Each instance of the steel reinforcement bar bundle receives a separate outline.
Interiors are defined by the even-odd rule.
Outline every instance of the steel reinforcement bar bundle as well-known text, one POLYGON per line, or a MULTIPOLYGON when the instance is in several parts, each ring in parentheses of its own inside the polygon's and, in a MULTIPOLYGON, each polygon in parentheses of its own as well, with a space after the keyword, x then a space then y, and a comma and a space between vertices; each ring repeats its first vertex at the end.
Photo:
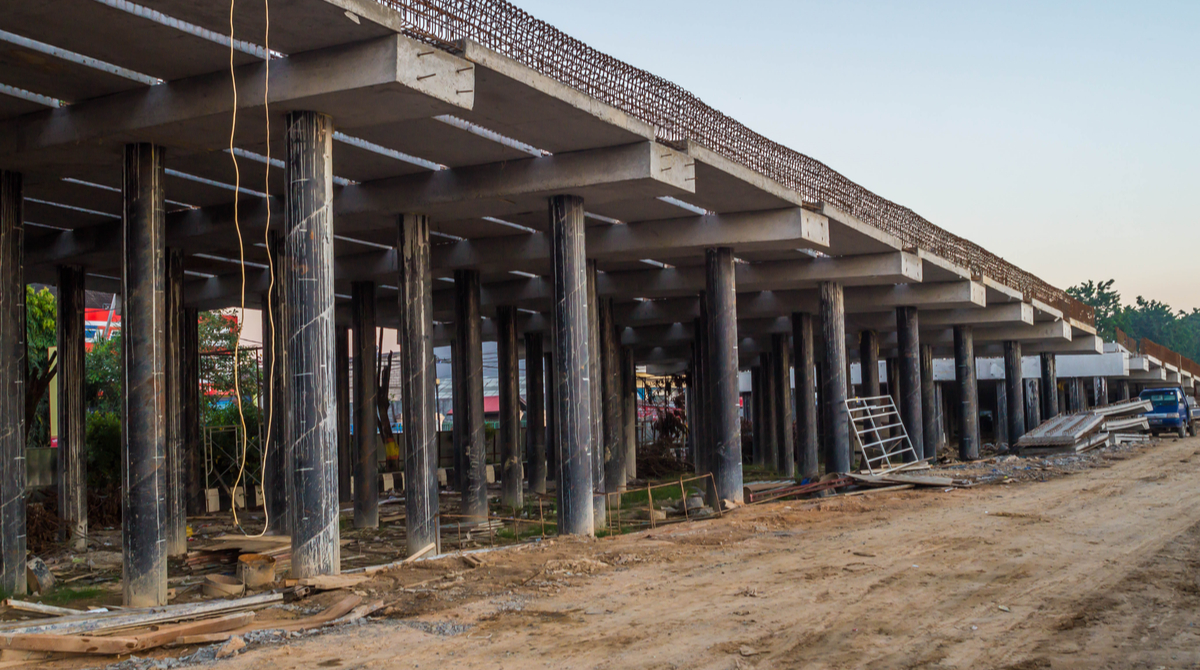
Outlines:
POLYGON ((1078 321, 1094 324, 1094 310, 1054 287, 970 241, 946 231, 907 208, 872 193, 817 160, 772 141, 709 106, 678 85, 602 53, 504 0, 377 0, 398 12, 410 36, 454 52, 460 39, 470 39, 655 126, 661 142, 678 147, 686 141, 695 142, 798 192, 806 202, 826 202, 902 240, 906 245, 933 253, 971 271, 976 276, 985 276, 1022 292, 1025 299, 1042 301, 1078 321))

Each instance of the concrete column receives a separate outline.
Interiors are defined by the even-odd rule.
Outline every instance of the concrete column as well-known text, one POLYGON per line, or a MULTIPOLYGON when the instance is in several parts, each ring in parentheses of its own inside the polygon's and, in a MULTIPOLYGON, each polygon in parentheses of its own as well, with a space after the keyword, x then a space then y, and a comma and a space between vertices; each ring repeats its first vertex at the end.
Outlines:
POLYGON ((1059 398, 1056 368, 1056 356, 1052 353, 1040 353, 1042 399, 1043 403, 1043 420, 1049 420, 1059 415, 1059 398))
POLYGON ((1026 433, 1034 429, 1041 423, 1040 414, 1040 394, 1038 380, 1034 379, 1024 380, 1025 427, 1026 433))
POLYGON ((724 498, 740 504, 743 500, 742 449, 738 398, 738 347, 736 301, 733 253, 731 247, 709 248, 706 252, 706 292, 709 322, 708 338, 712 374, 713 408, 713 469, 717 490, 718 506, 724 498))
POLYGON ((1068 413, 1074 413, 1084 410, 1084 404, 1083 397, 1084 392, 1082 380, 1078 378, 1070 378, 1065 382, 1065 386, 1067 393, 1067 409, 1068 413))
POLYGON ((519 364, 515 319, 516 308, 509 306, 499 306, 497 310, 497 346, 500 416, 498 435, 501 465, 501 479, 502 487, 501 500, 504 507, 514 511, 523 507, 523 485, 521 447, 519 439, 520 429, 519 364))
MULTIPOLYGON (((350 327, 337 326, 335 333, 335 399, 337 415, 337 450, 339 502, 352 503, 354 498, 352 485, 355 466, 355 448, 351 431, 351 400, 350 377, 350 327)), ((284 448, 284 457, 290 473, 291 465, 290 446, 286 440, 289 414, 285 413, 281 425, 285 437, 284 448)), ((290 399, 291 395, 285 384, 291 379, 287 372, 286 355, 279 359, 284 362, 284 386, 280 398, 290 399)), ((289 498, 290 485, 285 486, 285 497, 289 498)), ((287 333, 285 320, 284 338, 287 333)), ((280 344, 286 346, 286 338, 280 344)))
MULTIPOLYGON (((547 352, 544 357, 545 393, 546 412, 545 416, 546 464, 546 480, 556 478, 560 459, 560 448, 557 439, 557 417, 555 409, 557 405, 557 375, 554 357, 551 353, 547 352)), ((551 349, 555 347, 551 336, 549 345, 551 349)))
POLYGON ((637 389, 636 366, 632 348, 623 346, 621 350, 622 366, 622 380, 624 409, 623 414, 625 429, 626 463, 626 482, 634 481, 637 476, 636 460, 637 456, 637 389))
MULTIPOLYGON (((22 174, 0 170, 0 262, 4 269, 0 274, 0 396, 0 460, 4 465, 0 472, 0 590, 11 595, 26 594, 26 506, 25 497, 26 477, 24 413, 25 409, 26 327, 25 288, 23 266, 23 183, 22 174)), ((165 555, 163 561, 163 589, 165 598, 165 555)))
POLYGON ((775 333, 772 337, 776 384, 775 393, 775 402, 777 450, 777 467, 785 478, 794 478, 796 470, 796 464, 791 377, 791 362, 789 336, 784 333, 775 333))
POLYGON ((526 405, 526 452, 530 470, 528 474, 529 485, 532 492, 542 494, 546 493, 547 464, 546 453, 546 433, 543 362, 543 337, 541 333, 525 333, 526 405))
POLYGON ((898 370, 899 412, 914 451, 918 460, 925 458, 924 449, 923 387, 921 375, 921 350, 919 340, 919 324, 917 307, 898 307, 896 313, 899 345, 898 370))
POLYGON ((81 266, 60 266, 58 270, 57 301, 58 467, 57 479, 60 526, 59 538, 75 552, 86 551, 87 527, 87 470, 85 384, 85 272, 81 266))
POLYGON ((1025 431, 1025 406, 1022 364, 1022 347, 1020 341, 1004 341, 1004 350, 1005 386, 1009 403, 1009 412, 1008 435, 1010 444, 1015 445, 1025 431))
POLYGON ((930 460, 936 462, 938 449, 940 445, 939 407, 937 401, 933 371, 933 350, 931 345, 921 345, 920 350, 920 368, 922 413, 923 459, 930 460))
POLYGON ((463 431, 460 430, 462 424, 460 420, 463 416, 460 404, 463 395, 462 388, 461 364, 463 359, 462 348, 459 341, 455 338, 450 341, 451 353, 451 386, 452 396, 451 400, 453 461, 455 486, 461 493, 465 488, 465 465, 463 431))
POLYGON ((1118 383, 1118 400, 1122 402, 1128 401, 1131 399, 1130 384, 1128 380, 1120 380, 1118 383))
POLYGON ((827 450, 829 455, 826 466, 827 472, 847 473, 851 466, 851 451, 848 416, 845 406, 847 395, 847 361, 845 339, 844 288, 836 282, 820 282, 819 287, 824 345, 825 381, 823 388, 823 400, 825 408, 827 450))
POLYGON ((287 186, 284 217, 287 311, 287 385, 290 397, 287 439, 290 453, 289 522, 292 538, 291 577, 300 578, 340 573, 337 447, 338 438, 335 367, 335 351, 332 189, 332 119, 314 112, 292 112, 287 115, 285 182, 287 186))
POLYGON ((996 410, 994 420, 994 440, 997 445, 1003 444, 1007 445, 1011 444, 1009 438, 1009 413, 1007 388, 1004 381, 999 381, 995 383, 996 403, 996 410))
POLYGON ((603 530, 607 524, 606 498, 603 494, 606 490, 605 473, 605 439, 603 397, 603 376, 600 329, 599 302, 597 291, 597 261, 589 259, 586 263, 587 271, 588 341, 588 386, 591 417, 591 437, 590 452, 592 456, 593 520, 596 530, 603 530))
POLYGON ((486 451, 483 412, 482 318, 480 312, 480 276, 477 270, 456 270, 454 278, 456 297, 455 324, 457 340, 462 357, 459 385, 455 388, 456 400, 455 425, 459 427, 464 463, 464 484, 462 492, 462 515, 469 517, 485 519, 488 514, 486 471, 486 451))
POLYGON ((796 394, 798 477, 802 480, 808 479, 813 480, 819 477, 818 445, 819 441, 817 419, 815 354, 814 349, 812 315, 805 313, 793 313, 791 318, 793 335, 794 365, 796 373, 796 394))
MULTIPOLYGON (((694 321, 695 342, 694 347, 694 364, 696 384, 695 407, 696 411, 695 472, 700 475, 711 472, 712 437, 711 435, 712 421, 711 391, 709 369, 711 365, 708 342, 708 310, 707 301, 702 293, 700 301, 700 317, 694 321)), ((765 424, 770 427, 770 421, 765 424)))
POLYGON ((861 397, 877 397, 882 395, 879 379, 878 368, 879 358, 878 335, 875 330, 865 330, 860 332, 859 342, 860 346, 861 397))
POLYGON ((607 492, 621 492, 626 489, 627 465, 627 450, 624 443, 625 424, 619 337, 613 315, 613 299, 606 297, 599 300, 599 322, 601 341, 602 408, 604 416, 604 435, 603 452, 606 471, 605 480, 607 492))
POLYGON ((1106 377, 1095 377, 1093 380, 1093 384, 1096 406, 1101 406, 1109 404, 1108 393, 1108 382, 1106 377))
POLYGON ((438 480, 438 439, 436 367, 432 333, 432 284, 428 217, 406 214, 398 218, 398 240, 399 335, 401 343, 402 419, 406 484, 406 551, 411 555, 432 543, 440 549, 438 480))
POLYGON ((182 409, 183 399, 182 354, 181 347, 184 291, 183 254, 179 249, 168 249, 166 253, 165 327, 164 351, 166 355, 164 370, 164 380, 166 400, 166 430, 167 528, 167 550, 169 556, 179 556, 187 553, 186 515, 184 461, 184 425, 182 409))
POLYGON ((351 312, 353 336, 353 370, 354 442, 353 477, 354 481, 353 514, 355 528, 378 528, 378 447, 379 443, 378 410, 376 327, 376 289, 373 281, 357 281, 351 283, 351 312))
POLYGON ((200 384, 198 331, 199 313, 197 309, 187 308, 184 312, 181 343, 182 354, 183 408, 185 431, 184 455, 186 460, 187 480, 185 488, 186 508, 189 515, 201 515, 206 513, 204 461, 200 410, 200 384))
MULTIPOLYGON (((898 359, 895 357, 888 357, 885 361, 885 371, 887 383, 887 395, 890 396, 895 407, 899 410, 901 404, 900 400, 899 385, 898 359)), ((897 429, 892 429, 888 432, 899 434, 897 429)))
POLYGON ((130 607, 163 606, 167 601, 167 472, 165 466, 167 443, 165 369, 167 355, 165 349, 165 218, 163 181, 164 171, 163 148, 148 144, 132 144, 125 147, 124 184, 124 256, 122 345, 124 366, 122 526, 123 550, 123 604, 130 607))
POLYGON ((697 385, 701 383, 698 374, 696 360, 701 349, 692 341, 691 350, 691 366, 688 372, 688 388, 685 392, 684 399, 685 404, 684 411, 688 420, 688 459, 692 464, 695 472, 700 472, 700 421, 700 402, 697 398, 698 390, 697 385))
MULTIPOLYGON (((287 463, 284 436, 287 413, 284 335, 286 331, 283 294, 282 269, 282 235, 273 230, 268 239, 268 252, 274 277, 267 292, 263 296, 263 313, 262 318, 263 340, 264 442, 264 456, 263 486, 267 530, 271 534, 287 535, 287 463)), ((342 407, 340 387, 336 398, 340 418, 342 407)), ((343 437, 339 421, 339 454, 343 437)), ((339 466, 339 481, 342 473, 339 466)), ((340 376, 340 370, 334 376, 340 376)))
POLYGON ((954 333, 956 381, 960 400, 959 425, 959 455, 962 460, 978 460, 980 445, 978 407, 978 389, 976 379, 976 365, 973 342, 973 330, 971 326, 955 326, 954 333))
POLYGON ((763 393, 762 397, 763 409, 763 465, 771 469, 777 469, 779 458, 779 437, 778 428, 780 423, 777 417, 778 412, 777 401, 777 385, 776 372, 773 357, 768 351, 759 355, 759 364, 762 371, 763 393))
POLYGON ((753 429, 752 436, 752 461, 755 466, 762 466, 765 462, 765 453, 764 434, 766 430, 763 411, 764 401, 764 375, 762 365, 760 364, 751 368, 751 420, 753 429))
MULTIPOLYGON (((0 590, 12 595, 26 594, 26 463, 25 458, 26 436, 25 430, 26 318, 23 258, 23 181, 22 174, 0 170, 0 263, 4 269, 0 274, 0 396, 0 458, 5 465, 0 471, 0 562, 3 566, 0 575, 0 590)), ((165 591, 165 571, 162 583, 165 591)))
POLYGON ((590 450, 592 423, 589 383, 589 346, 587 268, 585 255, 583 199, 571 196, 555 196, 550 199, 550 229, 554 300, 552 319, 554 331, 553 341, 555 434, 553 440, 559 450, 557 484, 558 496, 559 534, 594 535, 594 510, 592 498, 592 454, 590 450))

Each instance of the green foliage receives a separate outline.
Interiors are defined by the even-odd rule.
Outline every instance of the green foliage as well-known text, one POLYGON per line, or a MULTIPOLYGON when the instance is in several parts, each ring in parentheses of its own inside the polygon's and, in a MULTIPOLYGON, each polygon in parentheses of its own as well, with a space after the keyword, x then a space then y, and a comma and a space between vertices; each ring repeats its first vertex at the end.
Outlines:
POLYGON ((61 605, 86 600, 92 600, 108 594, 109 592, 102 588, 96 587, 70 588, 68 587, 58 587, 41 599, 42 604, 57 605, 61 605))
POLYGON ((121 423, 119 415, 115 412, 93 412, 88 415, 86 423, 87 469, 89 490, 119 490, 121 475, 121 423))
POLYGON ((96 340, 85 356, 85 401, 89 412, 119 413, 121 409, 122 367, 121 333, 116 332, 109 338, 96 340))
POLYGON ((28 446, 49 446, 49 397, 44 391, 46 385, 35 382, 43 379, 48 372, 49 364, 49 348, 57 345, 56 322, 56 297, 47 287, 37 290, 32 286, 26 285, 26 346, 28 369, 27 392, 41 396, 37 398, 29 398, 26 402, 37 403, 26 429, 28 446))
POLYGON ((36 291, 33 286, 26 285, 26 332, 29 368, 42 373, 45 369, 48 355, 47 350, 57 345, 56 322, 56 298, 47 287, 36 291))
POLYGON ((1110 279, 1098 282, 1088 281, 1066 290, 1069 295, 1095 308, 1097 332, 1110 341, 1118 328, 1134 339, 1147 338, 1176 352, 1194 361, 1200 360, 1200 309, 1194 309, 1190 312, 1175 310, 1164 303, 1138 296, 1133 304, 1122 304, 1120 293, 1113 288, 1115 281, 1110 279))
POLYGON ((226 313, 217 311, 201 312, 198 327, 198 340, 200 352, 200 378, 203 389, 201 396, 201 420, 203 425, 239 425, 235 399, 235 389, 240 389, 247 422, 247 434, 257 437, 257 413, 254 406, 259 393, 259 360, 256 352, 236 348, 240 332, 240 325, 226 313), (255 415, 253 428, 249 425, 251 414, 255 415), (235 377, 235 350, 237 373, 235 377))

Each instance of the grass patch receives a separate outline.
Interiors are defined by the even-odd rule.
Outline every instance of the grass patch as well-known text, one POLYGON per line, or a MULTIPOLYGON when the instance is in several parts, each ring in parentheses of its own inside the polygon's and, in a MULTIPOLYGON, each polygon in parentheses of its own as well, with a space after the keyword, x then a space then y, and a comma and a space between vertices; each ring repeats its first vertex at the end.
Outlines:
POLYGON ((61 605, 82 600, 90 600, 98 598, 106 593, 105 589, 98 587, 85 587, 75 588, 61 587, 55 589, 41 599, 43 604, 57 605, 61 605))
MULTIPOLYGON (((679 484, 653 488, 652 494, 656 504, 669 501, 676 501, 682 498, 683 493, 679 484)), ((621 506, 624 507, 648 504, 651 492, 644 489, 625 493, 620 496, 621 506)), ((703 485, 707 482, 698 481, 697 484, 703 485)))

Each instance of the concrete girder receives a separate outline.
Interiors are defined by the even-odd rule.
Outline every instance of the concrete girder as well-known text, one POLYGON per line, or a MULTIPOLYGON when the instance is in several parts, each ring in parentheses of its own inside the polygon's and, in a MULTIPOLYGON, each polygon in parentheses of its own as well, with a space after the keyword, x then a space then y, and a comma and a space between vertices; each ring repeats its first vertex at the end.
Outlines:
MULTIPOLYGON (((638 260, 645 258, 664 260, 701 254, 706 247, 726 246, 738 251, 751 251, 784 247, 823 248, 829 245, 828 219, 820 215, 800 208, 708 215, 606 226, 591 227, 586 232, 587 256, 600 260, 638 260)), ((470 240, 437 246, 433 260, 435 272, 466 268, 489 272, 517 269, 528 271, 544 270, 549 264, 549 235, 539 232, 528 235, 470 240)))
MULTIPOLYGON (((889 307, 910 306, 935 310, 964 308, 968 306, 985 307, 983 287, 975 282, 961 281, 941 284, 918 284, 894 286, 860 287, 846 290, 845 303, 847 313, 866 313, 889 307)), ((816 313, 819 299, 816 291, 795 290, 791 291, 769 291, 741 294, 738 301, 738 319, 784 316, 796 312, 816 313)), ((616 319, 621 325, 666 324, 688 321, 699 314, 698 300, 693 298, 674 298, 670 299, 617 304, 616 319)))
MULTIPOLYGON (((629 224, 591 227, 586 231, 588 256, 601 261, 639 260, 643 258, 668 259, 702 253, 704 248, 716 245, 751 250, 787 245, 807 248, 827 245, 828 236, 825 218, 802 209, 700 216, 629 224)), ((530 234, 467 240, 434 246, 432 265, 435 274, 449 276, 456 269, 475 269, 485 274, 512 270, 549 274, 549 237, 547 233, 535 232, 530 234)), ((339 258, 339 276, 346 279, 370 279, 395 264, 395 251, 378 250, 339 258)))
POLYGON ((1025 354, 1044 353, 1093 354, 1102 354, 1104 347, 1103 339, 1095 335, 1089 335, 1081 336, 1073 333, 1071 341, 1036 341, 1027 343, 1024 348, 1025 354))
MULTIPOLYGON (((997 326, 1034 325, 1034 309, 1029 303, 1007 303, 994 305, 989 302, 987 307, 980 309, 952 309, 921 312, 920 322, 921 328, 951 327, 956 325, 997 326)), ((891 332, 896 330, 895 315, 889 311, 854 315, 847 318, 847 331, 872 330, 882 332, 891 332)))
MULTIPOLYGON (((920 263, 915 256, 901 252, 885 254, 839 258, 822 258, 798 261, 775 261, 735 265, 737 291, 743 293, 804 289, 814 289, 819 281, 837 281, 847 286, 894 285, 921 281, 920 263)), ((598 289, 603 295, 656 298, 695 295, 704 289, 704 272, 702 267, 689 266, 663 269, 609 272, 601 274, 598 281, 598 289)))
MULTIPOLYGON (((473 107, 474 66, 460 58, 399 34, 310 52, 270 62, 270 88, 266 86, 266 63, 258 62, 236 68, 238 110, 262 109, 265 88, 272 113, 315 109, 335 117, 341 129, 449 113, 473 107)), ((79 156, 53 150, 92 146, 111 153, 124 142, 133 140, 192 150, 218 151, 228 146, 233 94, 228 72, 217 72, 85 101, 68 107, 25 115, 0 124, 0 165, 36 171, 79 162, 79 156)), ((247 138, 263 136, 257 127, 246 123, 247 138)))
MULTIPOLYGON (((120 252, 121 221, 113 221, 47 235, 33 240, 26 245, 26 257, 31 266, 51 267, 62 264, 78 264, 89 265, 120 252)), ((189 255, 230 246, 230 236, 234 234, 234 205, 230 204, 172 212, 166 215, 167 246, 184 249, 189 255)), ((239 223, 248 244, 261 240, 269 205, 276 223, 282 220, 283 204, 280 200, 272 198, 269 204, 267 199, 243 196, 237 209, 239 223)))
POLYGON ((625 145, 383 179, 344 187, 335 201, 334 209, 342 224, 341 231, 380 228, 380 221, 371 222, 371 215, 393 215, 402 212, 414 212, 444 219, 497 216, 534 211, 550 197, 568 192, 578 194, 593 203, 694 194, 694 161, 687 155, 655 142, 640 142, 625 145))

